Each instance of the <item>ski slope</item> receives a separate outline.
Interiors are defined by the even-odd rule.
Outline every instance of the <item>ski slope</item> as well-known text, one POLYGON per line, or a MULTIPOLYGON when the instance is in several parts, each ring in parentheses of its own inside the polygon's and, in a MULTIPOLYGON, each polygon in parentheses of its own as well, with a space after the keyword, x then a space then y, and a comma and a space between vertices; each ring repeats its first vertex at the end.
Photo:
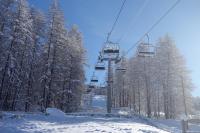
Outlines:
POLYGON ((106 96, 104 95, 94 95, 92 99, 92 110, 93 112, 106 113, 106 96))
MULTIPOLYGON (((126 115, 123 113, 107 114, 105 113, 106 107, 106 97, 98 95, 93 97, 92 105, 93 111, 87 112, 83 112, 67 114, 67 115, 61 111, 55 108, 49 108, 46 110, 47 114, 39 113, 35 113, 13 112, 3 112, 3 117, 0 121, 0 133, 181 133, 181 124, 180 120, 165 120, 147 119, 147 118, 135 115, 135 116, 126 115)), ((191 125, 192 129, 198 133, 200 130, 200 126, 196 125, 191 125)))
POLYGON ((155 127, 148 124, 144 121, 137 118, 137 119, 120 118, 110 117, 103 117, 85 116, 81 116, 67 115, 63 117, 58 117, 54 115, 35 114, 15 113, 7 113, 1 121, 0 119, 0 133, 133 133, 165 133, 169 133, 168 132, 155 127))
MULTIPOLYGON (((155 120, 137 116, 127 117, 127 118, 122 116, 113 114, 109 115, 105 114, 101 114, 81 113, 77 113, 65 115, 59 110, 54 109, 48 111, 48 115, 40 113, 34 113, 12 112, 3 112, 3 117, 0 121, 0 133, 181 133, 181 126, 180 121, 176 120, 155 120)), ((200 130, 200 126, 196 125, 191 125, 192 129, 198 133, 200 130)))

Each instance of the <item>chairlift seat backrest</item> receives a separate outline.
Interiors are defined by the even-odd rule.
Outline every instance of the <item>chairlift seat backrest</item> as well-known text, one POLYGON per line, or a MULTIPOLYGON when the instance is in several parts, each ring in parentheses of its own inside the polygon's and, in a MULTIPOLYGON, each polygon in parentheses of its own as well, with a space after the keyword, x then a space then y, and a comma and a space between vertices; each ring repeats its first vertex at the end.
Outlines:
POLYGON ((103 53, 110 54, 108 53, 113 54, 111 53, 115 54, 118 54, 119 52, 119 46, 117 44, 113 43, 107 43, 103 50, 105 52, 103 53))
POLYGON ((118 54, 119 53, 119 49, 106 49, 105 48, 104 53, 109 54, 118 54))
POLYGON ((95 86, 93 85, 89 85, 89 88, 95 88, 95 86))
POLYGON ((92 77, 91 82, 98 82, 98 79, 97 78, 93 78, 92 77))
POLYGON ((91 90, 92 88, 88 89, 87 88, 87 93, 89 93, 93 90, 91 90))
POLYGON ((146 43, 141 43, 138 47, 138 56, 145 57, 153 56, 155 53, 155 47, 153 45, 146 43))
POLYGON ((126 72, 126 68, 119 67, 115 69, 118 71, 125 72, 126 72))
POLYGON ((115 70, 126 70, 126 68, 118 68, 115 70))
POLYGON ((154 54, 153 50, 152 52, 150 51, 141 51, 138 53, 145 54, 154 54))
POLYGON ((105 70, 105 66, 95 66, 95 70, 105 70))
POLYGON ((90 81, 93 82, 98 82, 98 78, 94 75, 96 74, 94 72, 93 74, 90 81))
POLYGON ((99 60, 95 66, 95 70, 105 70, 105 65, 103 61, 99 60))
POLYGON ((119 53, 119 49, 116 49, 112 51, 115 53, 119 53))

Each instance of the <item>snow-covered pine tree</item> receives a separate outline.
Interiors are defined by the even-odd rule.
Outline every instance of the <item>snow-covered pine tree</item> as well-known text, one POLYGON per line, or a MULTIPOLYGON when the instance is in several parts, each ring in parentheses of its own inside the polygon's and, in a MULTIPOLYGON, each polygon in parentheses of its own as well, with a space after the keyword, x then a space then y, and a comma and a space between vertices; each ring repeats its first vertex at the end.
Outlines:
POLYGON ((25 103, 30 100, 28 99, 30 98, 28 94, 27 95, 28 76, 30 69, 30 64, 32 61, 31 62, 33 47, 33 25, 31 17, 30 8, 27 1, 25 0, 18 0, 17 3, 16 22, 17 23, 18 22, 19 29, 17 31, 16 39, 14 43, 16 43, 16 47, 18 44, 18 47, 16 51, 16 58, 17 62, 16 66, 17 66, 19 84, 18 85, 15 89, 14 87, 14 92, 12 104, 12 110, 15 110, 15 107, 18 103, 18 106, 21 110, 21 108, 25 108, 25 103))
POLYGON ((25 111, 29 111, 30 109, 30 105, 32 105, 32 106, 31 110, 35 109, 35 110, 39 109, 37 108, 40 98, 41 97, 39 97, 41 93, 40 86, 39 87, 40 82, 39 78, 41 77, 41 66, 40 57, 42 56, 41 53, 43 44, 44 46, 45 40, 46 26, 46 22, 44 14, 40 11, 34 8, 31 8, 31 18, 33 22, 33 45, 30 58, 29 67, 27 86, 26 95, 25 111))
MULTIPOLYGON (((11 19, 13 14, 13 8, 15 4, 15 1, 13 0, 1 0, 0 3, 0 11, 1 9, 0 16, 0 60, 2 63, 3 59, 2 57, 6 56, 5 55, 5 51, 4 51, 7 46, 6 42, 9 40, 9 33, 11 29, 11 21, 12 23, 11 19)), ((0 68, 2 67, 1 65, 0 68)), ((2 70, 1 68, 0 70, 2 70)))
POLYGON ((43 99, 43 105, 41 105, 45 108, 54 106, 53 104, 56 92, 59 91, 58 88, 57 83, 58 81, 55 83, 55 79, 56 80, 60 80, 60 78, 56 79, 56 69, 60 68, 59 67, 58 61, 59 59, 59 51, 66 42, 66 31, 64 23, 64 18, 63 13, 60 8, 59 5, 58 0, 54 0, 51 6, 49 13, 49 22, 48 33, 48 38, 47 42, 44 47, 45 47, 44 50, 45 50, 43 56, 44 54, 44 68, 42 77, 43 99))
POLYGON ((136 112, 150 117, 152 116, 159 117, 164 113, 166 119, 170 118, 174 118, 181 114, 187 115, 192 112, 192 97, 191 93, 193 86, 192 82, 190 78, 190 74, 187 68, 183 57, 178 50, 173 40, 167 35, 159 39, 156 45, 156 54, 153 58, 149 57, 142 57, 134 56, 128 60, 127 71, 125 75, 125 85, 123 85, 123 81, 122 74, 115 73, 114 84, 115 102, 117 102, 116 107, 120 107, 120 98, 116 98, 120 96, 123 86, 125 86, 128 88, 129 98, 129 104, 132 109, 136 112))
MULTIPOLYGON (((18 95, 25 86, 24 81, 26 81, 26 74, 27 74, 29 58, 31 53, 30 51, 32 48, 32 22, 30 18, 30 14, 28 5, 26 1, 27 0, 18 0, 20 1, 16 1, 16 9, 12 17, 12 23, 10 37, 11 35, 8 46, 9 45, 7 50, 6 61, 3 68, 3 74, 2 79, 1 88, 7 88, 3 95, 4 95, 1 107, 5 110, 14 110, 18 98, 25 98, 24 95, 18 95)), ((22 103, 26 100, 20 100, 22 103)))
POLYGON ((133 57, 131 57, 128 61, 126 76, 128 81, 127 80, 129 90, 130 98, 129 97, 129 102, 131 109, 140 114, 142 107, 142 102, 141 98, 145 96, 142 95, 144 94, 143 91, 144 88, 142 84, 141 85, 143 77, 142 74, 143 74, 143 70, 141 66, 142 64, 141 60, 136 56, 133 57))
POLYGON ((189 71, 188 71, 183 57, 178 50, 173 40, 167 35, 162 38, 161 37, 157 45, 157 51, 156 56, 154 59, 156 69, 155 70, 155 78, 160 82, 157 82, 157 86, 163 89, 158 89, 158 94, 163 96, 162 97, 162 103, 164 104, 161 104, 165 115, 165 118, 173 118, 177 117, 178 114, 182 113, 187 115, 188 111, 191 101, 191 93, 193 86, 193 85, 190 78, 189 71))
POLYGON ((49 23, 47 24, 43 13, 34 8, 30 9, 26 0, 3 0, 1 1, 0 9, 5 12, 0 14, 0 25, 1 29, 0 34, 1 49, 0 58, 0 108, 4 110, 23 110, 28 111, 33 110, 38 110, 38 106, 39 104, 42 110, 48 107, 57 107, 67 112, 72 111, 76 111, 80 106, 82 90, 84 86, 85 74, 84 76, 85 53, 83 46, 82 35, 74 25, 69 33, 68 33, 65 27, 64 16, 59 6, 58 0, 54 0, 49 11, 49 23))
POLYGON ((127 80, 126 74, 126 70, 123 69, 127 69, 127 59, 123 56, 122 56, 121 60, 117 65, 116 63, 115 69, 114 76, 115 74, 114 79, 113 95, 112 97, 113 101, 112 104, 113 102, 113 107, 128 107, 129 101, 129 94, 130 94, 129 92, 127 80))
POLYGON ((13 0, 1 0, 0 3, 0 11, 1 9, 0 16, 0 109, 3 101, 3 94, 5 90, 4 89, 5 77, 7 73, 8 72, 4 69, 5 67, 6 62, 8 54, 9 51, 8 51, 11 38, 12 23, 12 19, 14 14, 14 10, 13 9, 16 5, 15 1, 13 0))
POLYGON ((129 59, 129 66, 127 74, 127 76, 129 80, 129 87, 131 94, 132 94, 130 99, 132 104, 133 109, 140 114, 141 108, 143 112, 147 112, 145 114, 149 117, 151 117, 152 113, 152 100, 153 96, 152 92, 153 88, 153 58, 149 57, 140 57, 136 55, 135 57, 129 59))
POLYGON ((85 55, 85 50, 83 46, 83 41, 81 33, 78 30, 77 26, 75 25, 74 24, 71 30, 70 30, 68 34, 69 42, 71 46, 70 55, 71 65, 69 70, 70 78, 68 84, 68 100, 67 98, 69 108, 68 108, 67 112, 75 111, 78 109, 79 109, 81 102, 81 96, 84 86, 85 77, 84 73, 85 55))

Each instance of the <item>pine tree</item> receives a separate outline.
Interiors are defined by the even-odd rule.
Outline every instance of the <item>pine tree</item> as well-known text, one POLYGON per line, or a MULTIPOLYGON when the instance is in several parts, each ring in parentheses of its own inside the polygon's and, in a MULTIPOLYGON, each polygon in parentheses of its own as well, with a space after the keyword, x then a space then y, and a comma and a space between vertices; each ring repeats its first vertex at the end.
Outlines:
POLYGON ((45 47, 44 59, 45 63, 44 73, 42 81, 43 91, 43 104, 44 108, 50 107, 53 106, 53 102, 52 104, 53 98, 53 93, 57 91, 52 89, 57 85, 55 83, 54 85, 55 73, 57 65, 57 58, 59 58, 58 55, 59 50, 65 41, 65 37, 66 31, 64 25, 64 18, 62 12, 59 7, 58 1, 56 0, 54 0, 52 5, 50 9, 49 18, 50 24, 48 32, 48 39, 47 44, 43 47, 45 47))
POLYGON ((7 50, 6 61, 3 68, 3 73, 1 85, 1 90, 2 90, 7 87, 7 91, 4 93, 4 97, 2 103, 2 107, 6 110, 10 109, 14 110, 15 109, 16 101, 18 95, 24 86, 23 81, 26 80, 25 77, 28 68, 27 68, 30 55, 30 51, 32 48, 32 22, 30 18, 30 14, 28 5, 26 1, 24 0, 20 0, 16 2, 16 10, 12 19, 12 24, 10 36, 11 36, 8 49, 7 50))
POLYGON ((26 96, 25 111, 29 111, 30 109, 30 105, 37 105, 37 101, 39 100, 38 94, 42 93, 36 88, 39 88, 38 84, 40 83, 38 79, 40 78, 41 66, 38 66, 42 64, 40 62, 41 52, 41 48, 44 42, 43 40, 45 39, 45 32, 46 24, 45 26, 46 21, 43 13, 40 11, 34 8, 32 8, 31 11, 31 18, 33 22, 33 46, 31 51, 30 51, 31 53, 29 65, 27 84, 26 96))
POLYGON ((1 0, 0 3, 0 11, 1 9, 0 16, 0 109, 3 101, 2 97, 3 99, 5 77, 7 73, 8 72, 4 69, 8 67, 7 59, 9 52, 9 47, 10 41, 12 38, 11 34, 12 28, 12 19, 14 15, 14 10, 12 10, 13 8, 16 4, 14 1, 15 0, 1 0), (7 64, 7 66, 4 65, 7 64))
POLYGON ((68 32, 65 27, 64 15, 61 9, 60 9, 58 0, 54 0, 50 8, 48 18, 48 24, 43 13, 34 8, 30 8, 26 0, 20 0, 16 1, 12 0, 2 0, 0 3, 0 9, 5 12, 0 14, 0 46, 1 50, 0 55, 0 106, 1 110, 23 110, 27 111, 40 110, 44 111, 48 107, 54 107, 59 108, 66 112, 76 111, 80 108, 81 96, 85 78, 84 72, 85 56, 85 51, 83 47, 83 39, 81 34, 78 30, 77 26, 73 26, 71 30, 68 32))
POLYGON ((125 85, 128 89, 128 97, 130 107, 137 113, 145 115, 149 117, 160 117, 163 111, 166 119, 178 117, 179 114, 189 115, 192 111, 192 97, 191 93, 193 86, 188 69, 187 68, 183 57, 178 50, 173 40, 167 35, 159 39, 156 45, 156 55, 153 57, 140 57, 135 55, 128 60, 127 71, 125 74, 125 78, 123 78, 121 73, 115 72, 115 78, 114 82, 115 86, 114 91, 116 98, 115 100, 116 104, 120 106, 122 100, 119 100, 122 98, 118 98, 121 94, 121 90, 125 85), (125 82, 121 82, 124 80, 125 79, 125 82))
POLYGON ((68 89, 68 100, 69 106, 70 106, 68 111, 75 111, 78 109, 79 109, 81 102, 81 98, 82 90, 84 86, 84 82, 85 78, 84 71, 85 55, 85 51, 83 47, 82 35, 81 34, 78 30, 77 26, 74 25, 68 34, 69 38, 69 42, 71 45, 71 49, 72 47, 70 54, 71 58, 71 67, 69 72, 70 74, 70 79, 68 89))

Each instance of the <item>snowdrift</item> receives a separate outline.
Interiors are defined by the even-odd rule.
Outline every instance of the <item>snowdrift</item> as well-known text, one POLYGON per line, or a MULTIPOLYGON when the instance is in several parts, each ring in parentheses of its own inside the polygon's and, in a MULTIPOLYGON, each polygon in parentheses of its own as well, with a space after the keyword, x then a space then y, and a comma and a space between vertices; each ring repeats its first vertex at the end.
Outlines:
POLYGON ((47 108, 46 111, 47 115, 58 118, 64 118, 65 117, 65 113, 60 110, 56 108, 47 108))

